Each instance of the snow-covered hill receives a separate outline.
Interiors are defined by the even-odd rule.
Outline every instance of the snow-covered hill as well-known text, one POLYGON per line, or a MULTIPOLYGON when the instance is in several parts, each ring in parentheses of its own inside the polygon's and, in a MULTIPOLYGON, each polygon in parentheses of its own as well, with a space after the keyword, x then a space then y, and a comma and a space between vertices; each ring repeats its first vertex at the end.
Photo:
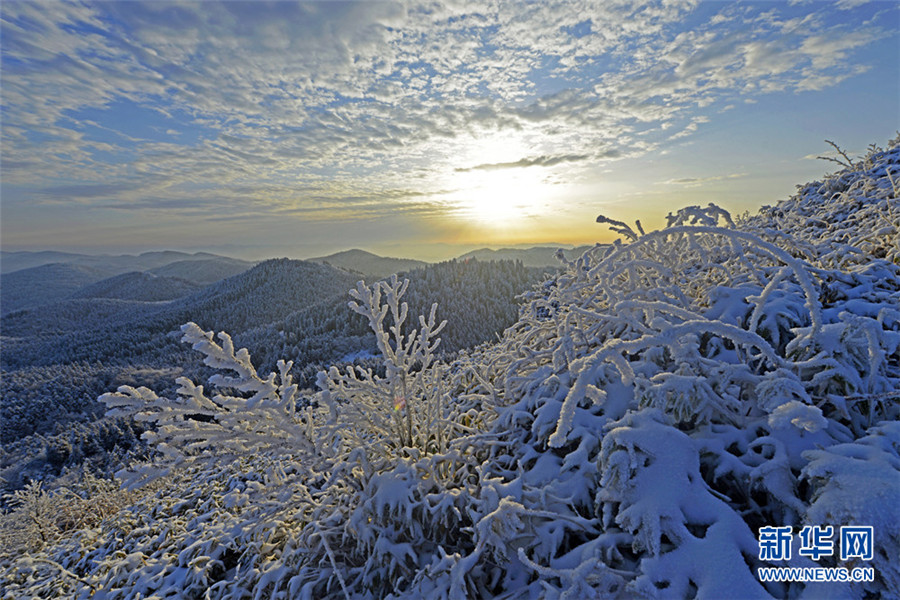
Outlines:
POLYGON ((4 314, 53 303, 65 299, 85 286, 108 277, 110 272, 84 266, 56 263, 52 263, 20 270, 0 275, 0 312, 4 314))
POLYGON ((171 277, 161 276, 146 272, 130 272, 102 280, 84 287, 73 294, 71 298, 104 298, 124 300, 132 300, 152 302, 170 300, 182 297, 197 291, 200 286, 187 280, 171 277))
POLYGON ((425 267, 428 263, 418 260, 386 257, 382 257, 359 249, 352 249, 327 256, 309 259, 311 261, 326 264, 352 272, 358 276, 379 279, 395 273, 425 267))
POLYGON ((254 265, 250 262, 224 257, 205 260, 187 260, 177 261, 148 271, 159 276, 183 279, 201 285, 211 284, 244 272, 254 265))
POLYGON ((518 321, 499 340, 442 363, 434 351, 442 326, 432 310, 418 319, 404 302, 409 285, 396 278, 352 289, 353 309, 370 323, 383 359, 380 369, 331 369, 319 375, 320 391, 313 400, 300 397, 285 362, 270 376, 256 374, 247 352, 191 323, 182 327, 183 339, 220 373, 203 386, 181 377, 177 397, 128 386, 101 397, 112 417, 128 415, 155 429, 144 436, 161 452, 156 461, 121 472, 129 490, 87 477, 51 494, 34 484, 17 495, 19 509, 1 519, 0 581, 9 597, 412 598, 863 598, 900 597, 900 276, 899 137, 843 171, 801 188, 796 196, 738 223, 718 207, 688 207, 670 216, 667 228, 646 233, 600 217, 622 235, 618 244, 590 249, 529 296, 518 321), (854 581, 762 581, 760 568, 789 567, 860 574, 854 581))

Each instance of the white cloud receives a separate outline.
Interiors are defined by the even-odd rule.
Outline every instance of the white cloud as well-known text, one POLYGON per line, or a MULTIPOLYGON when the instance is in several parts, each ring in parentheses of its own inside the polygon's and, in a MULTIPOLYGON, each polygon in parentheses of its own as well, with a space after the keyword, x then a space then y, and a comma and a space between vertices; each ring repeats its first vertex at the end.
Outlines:
MULTIPOLYGON (((583 2, 402 4, 398 3, 104 3, 90 4, 10 2, 3 5, 3 180, 25 186, 52 177, 51 186, 105 184, 119 205, 147 209, 160 197, 171 199, 167 210, 192 210, 189 199, 220 199, 229 210, 322 215, 340 209, 388 213, 393 210, 445 211, 440 195, 449 189, 447 175, 479 165, 541 164, 555 176, 577 177, 611 159, 641 155, 693 134, 708 114, 773 92, 823 89, 861 72, 853 53, 888 33, 874 25, 830 23, 820 5, 803 7, 722 5, 698 14, 696 2, 583 2), (87 108, 101 109, 123 100, 166 114, 165 141, 121 127, 118 135, 97 140, 70 117, 87 108), (492 156, 481 156, 485 140, 506 140, 491 146, 492 156), (405 204, 410 188, 430 194, 405 204), (689 16, 699 23, 687 31, 682 23, 689 16)), ((88 204, 112 199, 78 191, 101 189, 68 187, 73 197, 88 204)), ((100 114, 94 132, 117 128, 100 114)))
POLYGON ((710 183, 743 178, 748 176, 748 173, 735 173, 726 175, 702 177, 687 177, 668 180, 660 183, 664 185, 672 185, 688 187, 699 187, 704 185, 710 183))

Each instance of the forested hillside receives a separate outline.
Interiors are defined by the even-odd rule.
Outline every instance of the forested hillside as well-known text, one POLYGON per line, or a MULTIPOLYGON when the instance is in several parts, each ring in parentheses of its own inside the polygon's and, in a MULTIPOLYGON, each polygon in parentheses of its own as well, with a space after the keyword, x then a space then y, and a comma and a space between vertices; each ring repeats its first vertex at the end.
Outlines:
POLYGON ((398 272, 411 270, 425 267, 428 263, 418 260, 383 257, 358 249, 353 249, 336 253, 328 256, 308 259, 312 261, 322 263, 355 273, 362 277, 379 279, 398 272))
POLYGON ((147 272, 130 272, 102 280, 84 287, 72 294, 71 298, 103 298, 151 302, 166 301, 185 296, 198 290, 201 286, 192 282, 182 279, 157 275, 147 272))
MULTIPOLYGON (((717 206, 688 207, 669 215, 666 228, 650 232, 601 216, 620 236, 618 243, 591 248, 526 296, 517 320, 497 341, 442 359, 438 340, 448 332, 438 309, 413 310, 428 288, 403 277, 352 285, 350 308, 373 332, 379 364, 335 365, 318 373, 315 397, 301 395, 288 360, 261 374, 230 336, 190 322, 181 327, 182 340, 216 375, 177 378, 177 393, 130 384, 100 396, 110 418, 135 420, 157 455, 120 471, 117 483, 71 474, 66 489, 46 490, 34 482, 13 498, 14 510, 0 518, 0 581, 7 597, 356 598, 887 598, 900 594, 900 226, 900 136, 821 181, 806 184, 793 198, 738 220, 717 206), (761 581, 760 567, 871 568, 872 578, 822 582, 761 581), (843 548, 846 558, 800 538, 806 532, 871 527, 873 549, 843 548), (769 527, 787 528, 796 552, 768 557, 759 537, 769 527)), ((431 273, 435 287, 450 289, 468 264, 458 262, 431 273)), ((451 306, 448 312, 473 322, 485 316, 451 306)), ((238 311, 233 323, 239 330, 252 312, 238 311)))
MULTIPOLYGON (((16 312, 3 318, 3 377, 0 385, 2 416, 2 440, 8 451, 0 466, 7 485, 14 489, 49 466, 48 474, 58 475, 61 467, 75 466, 85 453, 68 452, 63 459, 55 448, 72 444, 69 424, 93 422, 102 416, 102 407, 95 401, 98 394, 122 384, 144 385, 174 393, 176 376, 207 377, 210 371, 193 359, 193 353, 171 334, 183 323, 192 320, 213 328, 242 332, 236 338, 252 352, 258 368, 272 371, 281 357, 294 361, 300 384, 314 388, 318 369, 338 361, 368 361, 377 351, 375 340, 364 319, 347 308, 347 291, 360 276, 325 265, 285 259, 266 261, 249 271, 170 302, 149 301, 154 295, 175 293, 184 283, 147 273, 130 273, 106 279, 82 289, 76 298, 53 304, 49 309, 16 312), (41 453, 55 455, 55 461, 41 461, 41 453), (125 300, 120 296, 144 297, 145 301, 125 300), (20 463, 29 456, 27 469, 20 463)), ((450 262, 412 271, 411 302, 415 310, 426 311, 435 299, 441 304, 440 316, 453 319, 440 350, 452 351, 493 339, 517 319, 517 295, 527 291, 544 276, 544 272, 509 262, 450 262)), ((103 450, 87 453, 104 463, 103 450)), ((107 445, 114 443, 114 436, 103 434, 107 445)))
MULTIPOLYGON (((473 261, 449 261, 431 265, 402 274, 411 281, 407 297, 411 314, 424 314, 437 301, 439 318, 448 320, 448 324, 443 333, 440 352, 452 352, 491 340, 518 319, 518 295, 527 292, 546 275, 544 269, 530 269, 511 261, 480 262, 473 261)), ((287 358, 299 365, 311 364, 319 368, 352 356, 372 356, 377 350, 375 339, 364 318, 348 309, 346 289, 338 294, 296 312, 283 319, 236 336, 237 343, 248 348, 262 371, 274 371, 278 359, 287 358)), ((315 380, 315 369, 307 371, 302 383, 311 387, 315 380)))
MULTIPOLYGON (((5 315, 2 321, 2 378, 0 382, 0 412, 2 436, 8 455, 0 461, 0 469, 14 468, 4 479, 15 488, 28 476, 17 465, 27 456, 46 451, 55 442, 24 439, 35 434, 65 436, 68 423, 93 421, 103 415, 94 399, 114 382, 164 386, 174 391, 174 377, 185 371, 193 377, 205 371, 192 358, 190 352, 171 335, 184 322, 193 320, 236 331, 264 324, 320 299, 320 293, 328 297, 343 295, 356 279, 351 275, 323 265, 285 259, 268 261, 244 273, 222 281, 170 302, 154 302, 98 297, 74 298, 43 307, 5 315), (166 384, 161 384, 159 375, 164 373, 166 384), (8 445, 23 439, 23 445, 8 445)), ((170 279, 153 275, 127 274, 99 282, 96 288, 86 287, 85 295, 148 295, 171 292, 170 279)), ((34 476, 44 466, 38 461, 27 470, 34 476)), ((77 455, 62 464, 75 462, 77 455)))
POLYGON ((128 365, 137 362, 165 363, 167 353, 178 350, 177 341, 167 336, 187 320, 197 320, 209 326, 238 332, 284 317, 302 306, 342 293, 357 280, 354 276, 327 266, 286 259, 274 259, 260 264, 244 273, 215 283, 187 296, 168 303, 140 302, 112 299, 74 299, 56 303, 50 308, 13 313, 3 319, 4 351, 2 359, 5 368, 90 361, 101 361, 128 365))
POLYGON ((163 266, 152 269, 149 272, 159 276, 176 278, 190 281, 199 285, 207 285, 239 274, 254 266, 250 262, 224 257, 202 260, 190 260, 176 261, 163 266))
MULTIPOLYGON (((497 250, 486 248, 471 251, 462 255, 459 260, 475 259, 484 261, 501 260, 521 261, 525 266, 538 268, 551 267, 557 267, 559 263, 556 257, 558 246, 540 246, 529 248, 502 248, 497 250)), ((570 249, 565 249, 564 253, 571 258, 576 258, 588 250, 590 246, 582 246, 570 249)))
POLYGON ((109 276, 109 272, 86 266, 52 263, 0 275, 0 315, 53 303, 67 298, 85 286, 101 280, 109 276))

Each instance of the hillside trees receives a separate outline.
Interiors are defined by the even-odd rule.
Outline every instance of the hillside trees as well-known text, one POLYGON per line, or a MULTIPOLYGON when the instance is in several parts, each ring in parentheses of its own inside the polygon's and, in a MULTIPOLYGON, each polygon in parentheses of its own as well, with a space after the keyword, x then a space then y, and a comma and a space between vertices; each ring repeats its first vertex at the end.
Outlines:
MULTIPOLYGON (((439 305, 437 317, 448 322, 442 333, 441 353, 451 353, 494 339, 518 319, 518 296, 546 276, 545 270, 524 267, 521 263, 510 261, 458 261, 454 260, 427 266, 402 275, 410 281, 405 297, 412 315, 427 315, 433 302, 439 305)), ((289 358, 297 365, 315 364, 323 368, 348 356, 361 352, 373 354, 377 352, 377 346, 366 318, 346 308, 344 290, 338 296, 320 299, 279 320, 235 336, 236 342, 248 348, 263 370, 274 370, 278 359, 289 358)), ((315 386, 315 377, 300 377, 301 385, 311 387, 315 386)))

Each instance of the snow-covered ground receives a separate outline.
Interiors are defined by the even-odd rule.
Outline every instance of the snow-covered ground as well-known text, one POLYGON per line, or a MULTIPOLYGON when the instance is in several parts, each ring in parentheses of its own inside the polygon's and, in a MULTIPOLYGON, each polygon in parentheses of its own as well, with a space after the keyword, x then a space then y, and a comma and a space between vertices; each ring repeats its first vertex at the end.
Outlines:
POLYGON ((900 137, 840 172, 802 187, 796 196, 738 222, 716 206, 686 208, 669 217, 668 227, 653 232, 601 218, 622 235, 619 244, 591 249, 526 298, 519 321, 497 342, 461 354, 449 365, 436 360, 435 345, 441 326, 433 316, 406 315, 403 282, 396 279, 353 290, 354 309, 370 321, 384 360, 383 375, 361 370, 321 372, 318 408, 296 408, 299 394, 283 362, 275 375, 260 377, 230 339, 186 324, 183 337, 221 372, 204 387, 182 378, 179 398, 161 398, 148 389, 124 387, 101 398, 112 412, 156 424, 148 437, 161 452, 157 461, 120 473, 128 491, 90 478, 49 496, 35 485, 19 493, 19 509, 3 517, 0 581, 4 598, 579 598, 602 597, 855 598, 900 596, 900 209, 900 137), (867 581, 761 581, 767 567, 798 567, 788 579, 849 573, 867 581))

